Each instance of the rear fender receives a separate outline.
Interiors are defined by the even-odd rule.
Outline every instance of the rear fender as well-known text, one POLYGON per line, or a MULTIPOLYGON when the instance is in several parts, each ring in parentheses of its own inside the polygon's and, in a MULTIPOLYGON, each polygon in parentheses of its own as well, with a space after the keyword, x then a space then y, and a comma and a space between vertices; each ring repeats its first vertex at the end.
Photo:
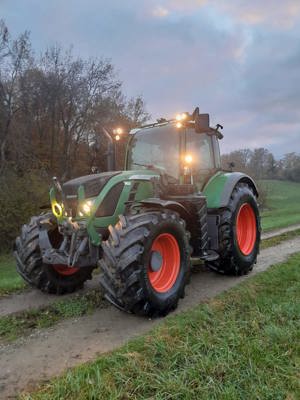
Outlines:
POLYGON ((253 190, 255 195, 258 197, 258 190, 256 185, 253 179, 249 176, 243 173, 237 172, 228 172, 220 171, 212 177, 204 187, 203 192, 207 199, 207 206, 209 209, 218 208, 222 208, 227 206, 230 200, 231 195, 235 187, 239 183, 247 183, 253 190))

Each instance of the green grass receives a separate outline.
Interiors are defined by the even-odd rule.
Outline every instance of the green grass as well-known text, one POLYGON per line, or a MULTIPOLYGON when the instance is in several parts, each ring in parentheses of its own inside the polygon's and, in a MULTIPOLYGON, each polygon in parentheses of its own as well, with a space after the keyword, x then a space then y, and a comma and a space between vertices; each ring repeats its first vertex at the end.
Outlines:
POLYGON ((267 190, 267 208, 269 209, 262 212, 262 227, 264 231, 285 227, 293 224, 300 223, 300 183, 272 180, 261 181, 261 186, 267 190))
POLYGON ((181 315, 168 317, 156 328, 146 335, 131 341, 120 349, 99 358, 95 361, 70 370, 62 376, 51 381, 32 394, 22 395, 23 399, 31 400, 86 399, 204 399, 273 399, 300 399, 300 254, 291 257, 288 262, 271 268, 267 271, 252 278, 224 294, 181 315))
POLYGON ((56 324, 63 319, 79 317, 91 313, 94 309, 103 305, 103 295, 101 291, 97 289, 98 290, 92 290, 83 295, 77 295, 69 299, 57 301, 47 307, 43 307, 35 310, 28 310, 18 313, 2 317, 0 317, 0 342, 4 343, 12 341, 22 336, 25 336, 33 332, 33 330, 38 329, 47 328, 56 324))
POLYGON ((8 295, 13 292, 19 291, 25 288, 26 285, 22 278, 18 275, 16 271, 15 262, 11 254, 4 254, 0 256, 0 296, 8 295))

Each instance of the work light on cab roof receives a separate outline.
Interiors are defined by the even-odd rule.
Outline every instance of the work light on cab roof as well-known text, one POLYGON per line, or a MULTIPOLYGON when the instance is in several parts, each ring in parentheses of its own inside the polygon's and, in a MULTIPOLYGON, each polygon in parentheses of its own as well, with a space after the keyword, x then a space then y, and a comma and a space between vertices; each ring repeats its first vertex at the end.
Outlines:
POLYGON ((117 129, 116 127, 113 131, 114 138, 117 142, 118 141, 121 139, 121 136, 124 132, 123 128, 119 127, 117 129))
POLYGON ((101 131, 107 142, 107 150, 101 155, 107 158, 107 171, 76 178, 62 184, 55 178, 50 193, 49 211, 31 219, 29 224, 23 226, 21 235, 16 239, 15 250, 18 271, 25 280, 45 292, 58 294, 69 293, 81 288, 84 282, 92 277, 93 270, 99 266, 101 273, 99 277, 105 297, 115 306, 128 312, 149 316, 163 316, 175 309, 179 300, 185 295, 185 287, 189 280, 192 262, 203 263, 214 271, 236 275, 243 275, 251 271, 256 262, 260 240, 260 220, 257 202, 258 192, 254 181, 244 173, 224 170, 221 165, 219 143, 223 136, 220 131, 223 127, 219 123, 214 127, 210 126, 209 114, 201 113, 198 107, 191 113, 183 112, 169 120, 162 118, 156 122, 131 130, 129 138, 120 127, 110 131, 102 126, 101 131), (117 142, 124 138, 128 138, 124 171, 115 170, 117 142))

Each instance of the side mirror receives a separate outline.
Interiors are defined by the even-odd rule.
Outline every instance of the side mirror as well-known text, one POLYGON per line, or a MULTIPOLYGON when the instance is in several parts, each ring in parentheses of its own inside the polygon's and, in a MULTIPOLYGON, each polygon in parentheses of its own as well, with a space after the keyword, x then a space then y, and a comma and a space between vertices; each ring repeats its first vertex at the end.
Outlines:
POLYGON ((209 123, 209 114, 196 114, 195 117, 195 129, 196 133, 203 133, 208 132, 210 128, 209 123))

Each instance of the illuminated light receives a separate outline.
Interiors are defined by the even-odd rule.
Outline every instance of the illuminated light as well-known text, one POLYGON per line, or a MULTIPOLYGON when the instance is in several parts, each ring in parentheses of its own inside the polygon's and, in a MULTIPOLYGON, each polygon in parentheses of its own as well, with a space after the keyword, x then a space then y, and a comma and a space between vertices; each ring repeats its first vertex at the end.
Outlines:
POLYGON ((187 119, 187 114, 186 113, 182 113, 181 116, 181 120, 183 120, 187 119))
POLYGON ((123 129, 120 127, 119 127, 115 129, 114 128, 113 133, 116 135, 121 135, 123 133, 123 129))
POLYGON ((187 119, 187 114, 185 113, 181 113, 183 114, 177 114, 176 116, 176 120, 178 121, 182 121, 186 119, 187 119))
POLYGON ((190 164, 193 162, 193 158, 192 155, 188 154, 186 154, 184 158, 185 163, 190 164))
POLYGON ((84 209, 82 210, 86 213, 89 213, 90 212, 90 208, 89 205, 85 204, 84 204, 82 208, 84 209))
POLYGON ((177 129, 182 128, 182 126, 183 126, 181 122, 177 122, 176 125, 176 127, 179 128, 177 129))
POLYGON ((118 141, 122 138, 121 137, 118 133, 115 137, 115 140, 118 141))
POLYGON ((90 201, 85 202, 82 206, 82 211, 83 209, 84 213, 89 214, 91 212, 91 208, 93 204, 92 201, 88 200, 90 201))
POLYGON ((61 217, 62 215, 62 207, 59 203, 55 203, 52 209, 53 209, 53 212, 56 217, 61 217))
POLYGON ((84 214, 80 211, 79 212, 79 216, 82 217, 83 217, 84 214))

